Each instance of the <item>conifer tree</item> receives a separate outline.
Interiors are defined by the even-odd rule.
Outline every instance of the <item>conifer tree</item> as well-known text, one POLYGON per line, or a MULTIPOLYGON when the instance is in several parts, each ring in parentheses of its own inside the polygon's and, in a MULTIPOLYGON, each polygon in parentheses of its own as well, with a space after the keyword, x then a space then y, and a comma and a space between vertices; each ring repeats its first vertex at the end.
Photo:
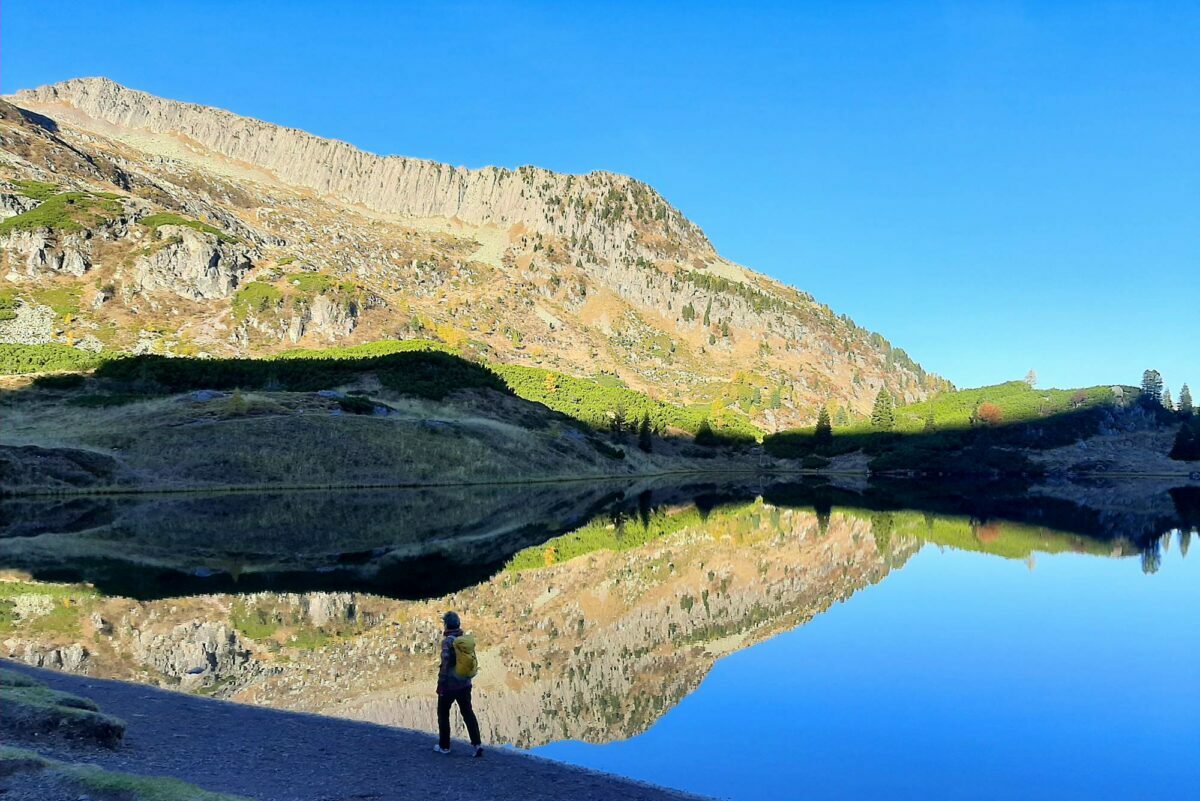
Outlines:
POLYGON ((1164 386, 1162 398, 1162 406, 1169 411, 1173 411, 1175 407, 1169 388, 1164 386))
POLYGON ((644 413, 638 427, 638 446, 643 452, 650 453, 653 446, 652 433, 652 429, 648 413, 644 413))
POLYGON ((712 302, 711 297, 708 301, 704 314, 703 319, 703 324, 707 327, 711 325, 711 316, 712 302))
POLYGON ((780 409, 782 404, 782 399, 781 386, 777 384, 774 387, 769 397, 769 408, 774 409, 780 409))
POLYGON ((933 403, 931 399, 928 407, 924 422, 924 433, 933 433, 936 429, 936 424, 933 403))
POLYGON ((831 418, 827 407, 823 404, 820 409, 817 420, 814 435, 814 444, 818 449, 822 449, 832 444, 833 439, 831 418))
POLYGON ((851 422, 849 414, 844 406, 839 405, 834 416, 834 422, 839 426, 848 426, 851 422))
POLYGON ((875 400, 871 416, 871 424, 874 429, 880 431, 890 431, 894 428, 895 422, 894 398, 884 385, 879 391, 875 400))
POLYGON ((611 423, 611 431, 618 434, 624 432, 626 425, 626 411, 623 405, 618 405, 613 413, 611 423))
POLYGON ((1193 410, 1193 402, 1190 390, 1186 383, 1181 386, 1178 404, 1178 411, 1186 415, 1190 415, 1193 410))
POLYGON ((1200 418, 1193 418, 1188 419, 1180 428, 1168 457, 1174 460, 1187 461, 1200 460, 1200 418))
POLYGON ((1024 381, 1028 386, 1032 388, 1036 385, 1038 380, 1036 371, 1034 369, 1030 369, 1026 375, 1024 381))
POLYGON ((1160 373, 1157 370, 1149 369, 1144 371, 1141 388, 1141 393, 1140 400, 1145 404, 1152 407, 1157 407, 1162 405, 1162 401, 1163 381, 1160 373))

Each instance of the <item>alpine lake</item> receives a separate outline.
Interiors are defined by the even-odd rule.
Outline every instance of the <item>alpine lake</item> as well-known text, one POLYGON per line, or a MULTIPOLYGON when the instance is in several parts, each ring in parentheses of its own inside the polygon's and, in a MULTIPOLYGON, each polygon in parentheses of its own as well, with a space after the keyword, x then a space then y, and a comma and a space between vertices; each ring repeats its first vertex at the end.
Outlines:
POLYGON ((1018 483, 964 485, 733 475, 470 488, 17 498, 0 501, 0 656, 256 704, 435 730, 433 694, 442 611, 457 609, 480 644, 475 698, 486 742, 699 794, 730 799, 1196 799, 1200 777, 1200 554, 1185 558, 1200 521, 1200 485, 1149 480, 1032 487, 1018 483))

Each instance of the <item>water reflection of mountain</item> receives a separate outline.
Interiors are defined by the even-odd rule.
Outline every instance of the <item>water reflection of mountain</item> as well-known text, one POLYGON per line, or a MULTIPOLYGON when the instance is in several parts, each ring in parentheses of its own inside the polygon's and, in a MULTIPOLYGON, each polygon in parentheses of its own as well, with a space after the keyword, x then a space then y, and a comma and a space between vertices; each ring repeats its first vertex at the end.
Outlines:
POLYGON ((383 491, 258 493, 10 499, 0 501, 0 567, 17 568, 45 581, 90 582, 107 594, 147 598, 219 592, 353 590, 404 598, 437 596, 487 579, 516 551, 572 529, 596 515, 645 515, 653 508, 690 501, 705 509, 763 497, 773 504, 811 509, 822 515, 836 505, 883 511, 907 509, 970 517, 984 524, 998 520, 1042 526, 1099 540, 1141 544, 1153 542, 1163 531, 1195 525, 1200 487, 1161 487, 1147 481, 1099 485, 1075 484, 1032 492, 1025 485, 954 485, 893 481, 848 490, 828 484, 747 477, 731 481, 663 479, 635 483, 599 481, 528 486, 454 487, 383 491))
POLYGON ((0 584, 0 653, 89 673, 154 682, 259 703, 425 728, 433 726, 430 696, 440 613, 449 606, 462 610, 485 647, 479 691, 491 740, 528 745, 566 738, 603 742, 641 732, 700 683, 717 657, 793 628, 901 566, 926 541, 1023 560, 1036 552, 1068 551, 1108 556, 1156 553, 1162 532, 1196 525, 1196 491, 1165 493, 1140 511, 1079 508, 1072 502, 993 486, 986 492, 946 487, 876 485, 852 493, 825 485, 747 481, 726 484, 585 485, 393 494, 241 496, 45 501, 42 510, 7 505, 0 564, 21 572, 94 581, 98 587, 49 587, 29 582, 0 584), (203 592, 205 588, 254 590, 287 579, 303 592, 203 592), (111 596, 129 585, 150 600, 111 596), (431 600, 399 600, 404 595, 433 595, 431 600), (157 601, 177 581, 176 597, 157 601))

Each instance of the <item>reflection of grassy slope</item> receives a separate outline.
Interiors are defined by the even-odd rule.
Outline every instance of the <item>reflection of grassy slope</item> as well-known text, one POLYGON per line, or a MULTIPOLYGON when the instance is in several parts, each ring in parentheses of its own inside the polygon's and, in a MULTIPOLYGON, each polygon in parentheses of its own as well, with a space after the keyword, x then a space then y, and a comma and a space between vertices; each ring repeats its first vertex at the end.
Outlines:
POLYGON ((1024 559, 1036 552, 1051 554, 1060 553, 1083 553, 1095 555, 1109 555, 1113 550, 1112 543, 1052 530, 1047 528, 1006 521, 978 522, 966 517, 939 516, 916 511, 886 511, 844 510, 871 520, 877 538, 886 533, 907 535, 936 544, 958 549, 985 553, 1011 559, 1024 559))
POLYGON ((657 510, 648 514, 645 520, 635 517, 615 521, 609 518, 597 518, 572 532, 552 539, 541 545, 523 550, 515 555, 506 566, 506 570, 516 572, 557 564, 600 550, 618 552, 638 548, 650 542, 692 527, 702 526, 715 537, 729 535, 742 542, 748 529, 758 530, 763 507, 761 503, 743 503, 724 506, 705 515, 695 508, 657 510))
POLYGON ((20 627, 21 631, 34 635, 52 637, 58 635, 72 636, 78 634, 80 622, 80 610, 96 598, 97 593, 88 587, 77 585, 67 585, 14 581, 0 581, 0 635, 10 634, 20 627), (42 596, 45 610, 39 609, 39 613, 26 620, 19 620, 16 613, 18 601, 23 596, 42 596))

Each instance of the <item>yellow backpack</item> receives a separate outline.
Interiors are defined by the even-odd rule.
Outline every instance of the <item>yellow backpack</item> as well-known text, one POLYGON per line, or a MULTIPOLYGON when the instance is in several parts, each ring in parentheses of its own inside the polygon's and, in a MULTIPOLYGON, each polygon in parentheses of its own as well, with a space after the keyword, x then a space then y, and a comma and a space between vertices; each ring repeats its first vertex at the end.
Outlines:
POLYGON ((469 679, 475 677, 478 672, 478 662, 475 649, 476 644, 473 634, 465 634, 455 638, 453 645, 455 656, 454 675, 461 679, 469 679))

